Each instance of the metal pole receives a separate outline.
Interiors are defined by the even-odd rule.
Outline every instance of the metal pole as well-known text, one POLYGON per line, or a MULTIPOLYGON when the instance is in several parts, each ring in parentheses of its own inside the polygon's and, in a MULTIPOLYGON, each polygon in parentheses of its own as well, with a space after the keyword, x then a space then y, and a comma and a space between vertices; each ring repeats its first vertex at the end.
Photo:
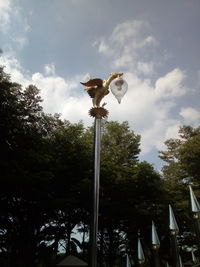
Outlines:
POLYGON ((194 222, 194 226, 196 237, 198 249, 198 256, 200 260, 200 205, 193 191, 191 186, 189 186, 190 194, 190 202, 191 214, 194 222))
POLYGON ((173 267, 182 267, 180 266, 179 255, 179 250, 177 242, 177 235, 179 231, 179 230, 171 205, 169 205, 169 225, 170 233, 171 249, 171 253, 173 265, 173 267))
POLYGON ((195 215, 193 215, 194 225, 195 232, 196 236, 198 251, 198 256, 200 260, 200 221, 198 213, 195 218, 195 215))
POLYGON ((98 224, 99 202, 99 185, 100 185, 99 181, 100 173, 100 161, 101 141, 101 118, 95 118, 95 126, 94 137, 95 135, 94 144, 94 192, 93 207, 91 237, 91 267, 97 267, 97 244, 98 224))
POLYGON ((176 234, 171 233, 170 240, 171 238, 171 248, 172 258, 173 266, 176 267, 180 267, 179 256, 179 251, 178 247, 176 234))
POLYGON ((153 258, 154 266, 156 267, 160 267, 160 261, 158 249, 153 249, 153 258))

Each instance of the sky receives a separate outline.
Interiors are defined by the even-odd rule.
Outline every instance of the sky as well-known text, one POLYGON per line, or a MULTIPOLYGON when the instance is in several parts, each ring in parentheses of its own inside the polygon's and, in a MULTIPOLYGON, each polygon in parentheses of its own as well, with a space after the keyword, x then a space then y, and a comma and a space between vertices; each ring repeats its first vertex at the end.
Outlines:
POLYGON ((200 37, 199 29, 200 23, 200 0, 194 0, 100 0, 4 0, 0 0, 0 65, 5 66, 5 71, 10 74, 12 80, 21 84, 25 87, 30 84, 36 85, 40 90, 44 111, 51 114, 60 113, 62 117, 73 123, 83 121, 85 126, 91 126, 94 120, 88 115, 88 111, 92 106, 92 102, 80 82, 86 82, 89 77, 107 79, 110 73, 117 72, 123 72, 128 85, 128 90, 120 105, 111 93, 105 97, 106 107, 109 111, 108 121, 114 120, 119 122, 128 121, 131 129, 137 134, 141 135, 141 148, 140 159, 152 163, 157 170, 161 169, 163 162, 158 157, 158 151, 165 149, 164 140, 178 137, 178 130, 181 125, 189 125, 196 127, 200 125, 200 37))

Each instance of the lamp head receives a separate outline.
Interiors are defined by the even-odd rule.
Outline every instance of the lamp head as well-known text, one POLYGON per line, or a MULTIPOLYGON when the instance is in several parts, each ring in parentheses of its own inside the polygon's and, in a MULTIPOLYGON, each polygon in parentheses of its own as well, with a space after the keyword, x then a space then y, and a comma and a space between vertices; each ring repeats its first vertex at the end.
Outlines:
POLYGON ((127 91, 128 90, 128 86, 127 82, 123 79, 122 80, 121 76, 119 76, 111 82, 110 87, 111 91, 116 98, 117 98, 119 104, 120 102, 121 104, 121 100, 127 91))

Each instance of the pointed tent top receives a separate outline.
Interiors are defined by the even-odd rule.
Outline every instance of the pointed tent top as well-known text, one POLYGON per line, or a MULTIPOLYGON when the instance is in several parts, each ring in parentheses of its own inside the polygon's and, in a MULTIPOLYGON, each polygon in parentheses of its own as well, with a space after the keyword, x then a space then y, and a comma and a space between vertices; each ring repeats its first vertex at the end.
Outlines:
POLYGON ((140 239, 139 237, 138 240, 138 260, 139 264, 141 264, 145 262, 145 258, 142 246, 140 239))
POLYGON ((65 267, 70 266, 70 267, 72 266, 76 267, 77 265, 77 267, 88 266, 88 264, 82 260, 72 255, 68 255, 70 256, 65 257, 62 261, 57 264, 57 266, 63 267, 67 266, 65 267))
POLYGON ((200 205, 193 191, 191 186, 189 186, 190 192, 190 197, 191 211, 195 213, 196 213, 200 212, 200 205))
POLYGON ((192 257, 192 262, 195 263, 197 262, 197 259, 193 251, 191 251, 192 257))
POLYGON ((177 234, 179 230, 174 214, 172 208, 170 204, 169 205, 169 228, 172 234, 177 234))
POLYGON ((179 266, 181 267, 185 267, 183 265, 181 256, 179 254, 179 266))
POLYGON ((130 259, 129 258, 128 253, 126 256, 126 267, 131 267, 130 259))
POLYGON ((152 245, 154 249, 158 249, 160 247, 160 243, 156 229, 154 222, 152 220, 152 245))

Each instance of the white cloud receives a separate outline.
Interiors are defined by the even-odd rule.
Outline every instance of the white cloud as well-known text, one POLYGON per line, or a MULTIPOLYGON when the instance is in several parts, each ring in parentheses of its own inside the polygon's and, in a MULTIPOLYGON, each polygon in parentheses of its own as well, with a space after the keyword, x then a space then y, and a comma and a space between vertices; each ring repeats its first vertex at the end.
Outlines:
POLYGON ((154 72, 154 63, 152 62, 143 62, 139 61, 137 64, 137 68, 139 72, 146 74, 153 74, 154 72))
POLYGON ((0 30, 4 32, 6 27, 7 27, 10 22, 10 18, 11 6, 11 0, 0 0, 0 30))
POLYGON ((15 42, 16 43, 17 43, 20 49, 24 48, 28 43, 29 41, 27 40, 29 39, 24 36, 18 36, 13 39, 15 42))
POLYGON ((115 60, 114 59, 113 66, 116 68, 126 68, 126 66, 132 64, 132 60, 133 60, 132 56, 128 54, 125 54, 123 55, 115 60))
POLYGON ((186 93, 186 87, 185 89, 182 85, 183 80, 185 79, 185 74, 179 69, 177 68, 168 73, 163 77, 159 78, 156 82, 155 87, 156 93, 158 96, 163 98, 170 97, 182 96, 183 95, 186 93))
POLYGON ((31 30, 30 26, 28 22, 28 17, 24 15, 22 8, 18 5, 17 1, 9 0, 0 0, 0 32, 1 32, 6 35, 9 39, 9 46, 7 40, 5 44, 2 41, 1 46, 8 48, 8 47, 15 50, 17 49, 15 48, 22 49, 29 43, 29 42, 27 34, 31 30))
POLYGON ((141 29, 142 29, 147 26, 147 23, 143 21, 135 20, 131 20, 133 21, 127 21, 117 25, 114 29, 111 36, 110 41, 112 41, 120 44, 120 43, 124 45, 128 40, 133 38, 134 36, 137 40, 141 38, 138 38, 140 34, 141 29))
POLYGON ((12 29, 13 25, 10 26, 10 35, 12 39, 13 47, 20 49, 22 49, 29 44, 29 42, 28 35, 31 29, 30 25, 28 23, 27 18, 22 15, 21 13, 21 9, 19 7, 17 12, 13 11, 14 12, 12 16, 14 22, 17 26, 14 31, 12 29))
POLYGON ((150 44, 157 45, 158 43, 158 41, 154 38, 156 37, 154 37, 150 35, 151 36, 146 37, 143 42, 143 44, 144 46, 148 44, 149 45, 150 44))
POLYGON ((183 118, 186 123, 191 124, 195 123, 199 123, 200 117, 200 111, 194 108, 190 107, 185 107, 187 108, 182 108, 180 112, 180 114, 183 118))
POLYGON ((5 71, 9 74, 11 75, 12 80, 23 85, 23 86, 27 86, 29 83, 29 78, 28 74, 22 67, 19 61, 11 54, 7 55, 9 54, 4 53, 0 58, 0 65, 5 66, 5 71))
POLYGON ((105 53, 103 54, 109 53, 109 46, 103 41, 105 40, 101 40, 99 44, 99 46, 98 51, 101 53, 105 53))
POLYGON ((55 74, 55 66, 53 63, 44 65, 44 73, 39 73, 39 72, 31 74, 25 71, 22 67, 19 61, 13 56, 4 54, 0 59, 0 65, 5 66, 5 71, 10 74, 12 80, 21 84, 25 87, 30 84, 34 84, 41 90, 40 94, 43 100, 42 104, 45 112, 54 114, 55 113, 61 113, 62 117, 67 119, 73 122, 77 122, 83 120, 86 125, 90 125, 92 121, 88 114, 88 110, 91 105, 91 100, 88 96, 84 91, 83 87, 80 85, 80 81, 84 81, 89 74, 82 75, 78 75, 67 80, 55 74), (76 93, 79 89, 80 87, 80 92, 76 93))
POLYGON ((117 25, 111 34, 108 38, 103 37, 95 41, 94 43, 98 48, 98 52, 109 57, 110 57, 110 65, 115 68, 122 68, 126 70, 147 75, 154 73, 154 68, 155 64, 152 63, 152 59, 149 63, 148 60, 148 56, 146 52, 148 48, 151 49, 155 48, 157 46, 158 42, 155 37, 149 34, 149 26, 147 22, 136 20, 127 21, 117 25))
POLYGON ((65 108, 65 104, 70 96, 70 91, 75 87, 77 87, 77 83, 76 85, 69 83, 71 82, 65 81, 62 77, 56 76, 50 76, 46 77, 41 73, 34 73, 31 78, 31 82, 41 89, 41 95, 44 100, 44 101, 43 105, 45 110, 51 112, 51 113, 62 112, 63 114, 63 109, 65 108))
POLYGON ((179 121, 172 121, 172 122, 171 126, 168 127, 165 134, 165 140, 172 138, 180 138, 179 133, 180 126, 181 122, 179 121))
POLYGON ((51 64, 46 64, 44 67, 44 71, 46 75, 55 75, 55 66, 52 62, 51 64))

